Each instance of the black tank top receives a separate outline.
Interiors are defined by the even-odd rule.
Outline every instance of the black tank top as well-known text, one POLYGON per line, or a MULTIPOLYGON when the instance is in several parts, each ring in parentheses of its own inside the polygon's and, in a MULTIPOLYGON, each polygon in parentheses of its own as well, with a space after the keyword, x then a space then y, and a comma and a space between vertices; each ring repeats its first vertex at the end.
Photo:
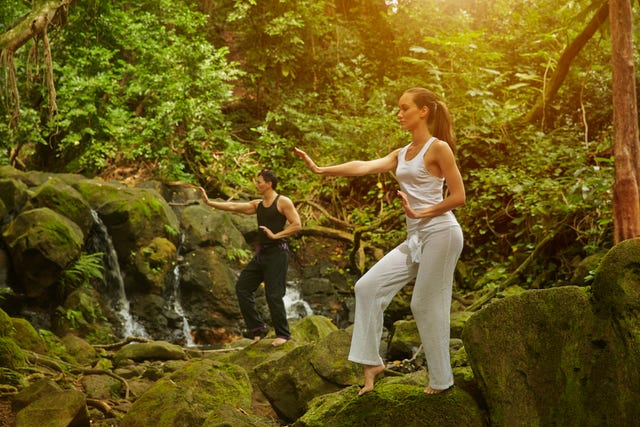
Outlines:
MULTIPOLYGON (((257 218, 258 226, 264 226, 270 229, 275 234, 283 230, 286 223, 286 217, 277 210, 277 203, 280 195, 277 195, 273 203, 269 207, 265 207, 262 200, 257 207, 257 218)), ((263 231, 259 229, 258 236, 258 243, 262 246, 275 246, 287 240, 284 239, 269 239, 263 231)))

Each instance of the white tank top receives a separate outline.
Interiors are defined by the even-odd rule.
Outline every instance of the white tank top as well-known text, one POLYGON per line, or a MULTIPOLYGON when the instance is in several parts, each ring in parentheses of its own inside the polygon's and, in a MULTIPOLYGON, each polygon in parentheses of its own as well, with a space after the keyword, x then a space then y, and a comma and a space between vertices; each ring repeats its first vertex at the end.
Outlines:
MULTIPOLYGON (((428 172, 425 166, 424 158, 425 154, 436 138, 431 137, 416 156, 410 160, 406 161, 406 153, 409 145, 402 148, 398 155, 398 162, 396 170, 396 176, 402 191, 408 196, 409 202, 413 209, 420 210, 436 204, 443 200, 444 178, 437 177, 428 172)), ((414 234, 421 234, 433 226, 451 225, 458 224, 454 215, 450 210, 436 217, 419 219, 406 218, 408 239, 414 234)))

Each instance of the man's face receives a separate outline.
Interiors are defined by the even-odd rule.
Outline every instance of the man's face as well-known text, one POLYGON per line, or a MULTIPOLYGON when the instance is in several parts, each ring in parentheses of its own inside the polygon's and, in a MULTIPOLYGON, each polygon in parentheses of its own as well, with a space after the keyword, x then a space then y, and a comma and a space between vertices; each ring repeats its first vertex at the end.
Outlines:
POLYGON ((267 190, 271 188, 271 183, 264 180, 263 176, 258 176, 256 180, 256 186, 259 193, 260 194, 264 194, 267 190))

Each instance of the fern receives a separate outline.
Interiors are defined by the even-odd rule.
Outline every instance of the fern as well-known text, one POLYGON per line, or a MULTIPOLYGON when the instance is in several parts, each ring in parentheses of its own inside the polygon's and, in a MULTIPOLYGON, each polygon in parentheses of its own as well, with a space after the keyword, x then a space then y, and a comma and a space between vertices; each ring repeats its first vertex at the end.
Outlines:
POLYGON ((64 290, 69 289, 75 289, 85 284, 89 284, 93 280, 102 280, 104 267, 102 259, 104 253, 98 252, 91 254, 82 253, 81 255, 75 263, 61 273, 61 279, 60 281, 64 290))

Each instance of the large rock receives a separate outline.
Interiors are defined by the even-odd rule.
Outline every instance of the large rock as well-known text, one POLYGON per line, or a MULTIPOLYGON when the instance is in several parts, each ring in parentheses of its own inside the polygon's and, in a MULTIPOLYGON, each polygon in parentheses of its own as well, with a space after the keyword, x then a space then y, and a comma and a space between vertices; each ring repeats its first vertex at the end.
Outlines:
POLYGON ((123 347, 115 354, 114 359, 117 361, 128 359, 136 361, 151 360, 175 360, 186 359, 187 355, 181 347, 173 344, 161 341, 149 341, 151 342, 136 343, 130 344, 123 347))
POLYGON ((0 199, 3 203, 3 216, 10 213, 17 213, 24 205, 28 199, 28 188, 26 184, 19 180, 15 179, 2 178, 0 181, 0 199))
POLYGON ((55 283, 59 278, 61 272, 80 256, 84 241, 84 236, 81 229, 69 219, 47 208, 39 208, 22 212, 10 223, 3 233, 3 237, 8 247, 14 270, 21 272, 19 276, 27 296, 36 297, 44 295, 48 287, 55 283))
POLYGON ((538 425, 572 425, 589 426, 612 425, 634 425, 640 417, 640 407, 636 404, 640 396, 640 297, 640 277, 637 266, 640 262, 640 239, 633 239, 615 246, 603 259, 593 281, 593 299, 587 289, 572 286, 528 292, 493 303, 476 314, 468 321, 463 335, 465 348, 479 386, 487 403, 492 424, 521 426, 538 425))
MULTIPOLYGON (((181 215, 181 222, 185 236, 183 245, 186 253, 202 246, 217 246, 225 248, 244 249, 248 251, 249 247, 243 235, 236 227, 231 218, 240 215, 213 209, 203 205, 189 206, 182 210, 181 215)), ((253 217, 254 229, 257 229, 257 222, 253 217)))
POLYGON ((269 401, 278 415, 287 421, 293 421, 305 413, 309 402, 314 398, 321 395, 335 392, 349 385, 358 384, 361 374, 361 370, 359 366, 347 360, 350 343, 350 334, 343 330, 335 330, 314 342, 295 347, 280 358, 266 361, 256 366, 253 371, 259 388, 269 401))
POLYGON ((131 255, 147 245, 155 238, 163 237, 171 241, 175 246, 179 243, 180 225, 174 212, 158 192, 152 189, 136 188, 130 188, 123 185, 88 179, 76 183, 75 187, 98 213, 100 218, 108 230, 121 264, 121 268, 134 276, 131 280, 137 279, 139 275, 135 269, 131 255))
POLYGON ((220 427, 224 426, 255 427, 272 425, 269 420, 263 419, 251 414, 251 385, 246 371, 237 365, 226 364, 209 360, 202 360, 194 362, 158 381, 136 400, 119 425, 123 427, 220 427))
POLYGON ((187 318, 197 320, 197 327, 194 322, 193 334, 206 344, 207 337, 220 334, 220 328, 225 329, 227 334, 238 335, 240 331, 241 316, 235 292, 235 277, 229 266, 225 262, 216 252, 210 248, 201 247, 184 255, 184 259, 179 267, 181 304, 187 318))
POLYGON ((565 287, 548 290, 530 291, 518 296, 504 299, 490 305, 471 317, 464 332, 465 348, 477 380, 489 407, 492 421, 496 425, 559 425, 575 425, 576 410, 586 414, 584 396, 579 392, 590 373, 590 360, 598 350, 588 336, 598 329, 588 295, 583 289, 575 287, 565 287))
POLYGON ((34 189, 29 201, 25 207, 27 209, 46 207, 68 218, 78 225, 82 231, 84 236, 88 235, 93 223, 91 212, 91 208, 86 200, 72 187, 57 177, 52 177, 34 189))
POLYGON ((85 395, 81 392, 77 390, 61 390, 43 395, 32 403, 28 405, 17 413, 15 423, 16 427, 40 427, 44 426, 53 427, 88 427, 90 424, 85 395))
POLYGON ((11 320, 15 331, 13 335, 18 343, 19 342, 22 349, 28 350, 41 354, 46 354, 46 344, 42 338, 31 324, 26 319, 20 318, 12 318, 11 320))
POLYGON ((308 411, 291 425, 294 427, 361 426, 392 427, 482 427, 486 425, 484 414, 472 397, 462 390, 454 387, 451 391, 435 395, 424 394, 424 385, 415 385, 409 375, 401 381, 389 381, 385 379, 379 381, 373 391, 362 396, 358 396, 359 387, 349 387, 338 392, 317 397, 310 403, 308 411))

